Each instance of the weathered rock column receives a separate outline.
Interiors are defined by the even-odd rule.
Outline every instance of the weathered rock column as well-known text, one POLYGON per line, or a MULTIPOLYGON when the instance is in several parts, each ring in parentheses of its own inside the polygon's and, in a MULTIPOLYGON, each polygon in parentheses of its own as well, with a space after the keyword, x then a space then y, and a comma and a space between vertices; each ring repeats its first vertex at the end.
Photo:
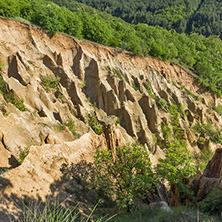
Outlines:
POLYGON ((117 120, 117 117, 113 115, 109 116, 108 116, 102 119, 101 122, 103 126, 103 129, 107 144, 107 148, 110 150, 111 150, 114 160, 115 160, 116 152, 116 147, 119 146, 123 145, 123 144, 120 133, 118 133, 118 129, 117 131, 115 124, 117 120))

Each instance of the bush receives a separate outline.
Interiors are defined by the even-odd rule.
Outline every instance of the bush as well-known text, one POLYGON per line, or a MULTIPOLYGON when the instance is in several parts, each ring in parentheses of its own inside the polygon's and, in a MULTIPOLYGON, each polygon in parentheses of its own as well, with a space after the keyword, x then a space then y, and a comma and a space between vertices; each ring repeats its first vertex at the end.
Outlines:
POLYGON ((163 98, 160 98, 156 96, 155 99, 156 103, 158 108, 163 110, 166 111, 167 111, 168 105, 167 101, 163 98))
POLYGON ((207 123, 208 124, 201 123, 203 124, 197 123, 193 128, 195 133, 202 135, 206 134, 213 143, 217 144, 221 144, 222 142, 222 135, 220 129, 217 127, 214 129, 212 125, 213 124, 207 123))
POLYGON ((42 81, 42 83, 43 87, 47 90, 45 91, 49 91, 51 89, 58 89, 58 85, 60 80, 60 77, 57 76, 55 79, 53 76, 47 76, 43 78, 42 81))
POLYGON ((206 198, 202 201, 199 204, 200 209, 204 212, 206 213, 213 214, 221 214, 222 204, 222 190, 217 188, 213 188, 210 194, 208 194, 206 198))
POLYGON ((221 105, 217 105, 214 109, 219 115, 222 115, 222 106, 221 105))
POLYGON ((24 100, 22 99, 15 99, 15 97, 12 90, 10 90, 8 85, 4 80, 2 76, 0 76, 0 92, 3 96, 5 100, 7 103, 11 103, 17 108, 21 111, 24 111, 28 110, 24 105, 24 100))
POLYGON ((18 161, 21 165, 22 163, 26 157, 29 153, 29 148, 25 148, 25 150, 19 154, 19 159, 18 161))
POLYGON ((200 153, 195 155, 196 165, 197 168, 201 168, 199 169, 203 172, 206 167, 207 163, 212 159, 213 155, 213 153, 209 147, 203 147, 203 148, 200 152, 200 153))
POLYGON ((146 193, 152 190, 152 184, 156 182, 154 174, 151 170, 151 164, 149 160, 149 156, 147 152, 144 147, 137 143, 130 145, 116 148, 116 153, 115 158, 110 150, 97 150, 95 158, 95 180, 93 181, 97 189, 102 190, 108 197, 112 198, 116 202, 117 206, 121 208, 130 210, 134 203, 135 197, 144 198, 146 193))
POLYGON ((156 97, 152 92, 150 87, 150 83, 148 79, 146 85, 146 89, 149 95, 152 99, 155 99, 156 97))
POLYGON ((100 135, 103 131, 103 129, 102 124, 100 124, 95 113, 95 112, 92 111, 89 116, 89 124, 90 126, 96 134, 100 135))
POLYGON ((77 132, 76 134, 76 130, 74 121, 71 119, 70 119, 65 123, 58 123, 56 126, 57 130, 60 131, 64 130, 67 126, 68 128, 73 135, 79 138, 80 136, 77 132))
POLYGON ((70 118, 66 124, 66 125, 69 129, 71 133, 72 132, 73 135, 79 137, 81 136, 77 133, 76 132, 75 124, 73 120, 71 119, 70 118))
POLYGON ((189 179, 191 175, 195 174, 195 169, 193 165, 192 166, 193 160, 191 154, 188 150, 186 141, 184 138, 184 134, 183 130, 180 125, 179 120, 179 116, 181 112, 181 108, 176 105, 172 105, 169 109, 171 116, 170 126, 168 123, 163 123, 161 127, 164 138, 164 144, 161 144, 164 149, 165 153, 165 158, 160 158, 158 163, 156 167, 156 172, 158 176, 162 182, 168 182, 173 192, 175 186, 180 193, 180 197, 184 198, 189 197, 187 198, 192 198, 184 182, 189 179))

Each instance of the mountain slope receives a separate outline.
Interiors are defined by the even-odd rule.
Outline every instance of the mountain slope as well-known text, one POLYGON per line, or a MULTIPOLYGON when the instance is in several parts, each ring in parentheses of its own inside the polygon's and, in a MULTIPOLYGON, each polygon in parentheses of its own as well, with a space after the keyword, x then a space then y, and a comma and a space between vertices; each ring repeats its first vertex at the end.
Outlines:
MULTIPOLYGON (((0 144, 1 154, 1 169, 10 169, 0 176, 1 193, 0 214, 6 214, 11 207, 18 213, 17 205, 12 205, 11 198, 18 204, 21 197, 46 200, 45 198, 59 195, 62 200, 70 196, 70 190, 78 189, 78 178, 73 178, 73 168, 84 161, 88 164, 93 161, 93 156, 97 148, 105 148, 137 141, 145 145, 151 154, 152 163, 155 164, 158 158, 164 156, 165 138, 160 125, 171 122, 169 110, 170 106, 180 107, 179 121, 184 133, 183 137, 187 142, 189 150, 195 153, 201 153, 200 149, 206 146, 213 150, 221 143, 221 134, 222 120, 220 115, 212 109, 222 101, 200 84, 194 77, 179 66, 150 57, 137 56, 129 52, 111 48, 79 40, 60 34, 50 37, 49 33, 39 28, 12 20, 0 18, 0 44, 1 82, 6 84, 1 84, 0 129, 1 140, 0 144), (103 132, 99 135, 95 134, 89 120, 93 118, 94 123, 98 118, 98 124, 103 125, 103 132), (204 123, 211 123, 210 126, 219 131, 212 130, 203 134, 193 127, 199 125, 204 130, 204 123), (105 122, 104 117, 111 115, 118 117, 120 124, 116 126, 105 122), (23 103, 23 109, 17 106, 14 100, 7 100, 4 88, 7 83, 7 89, 15 98, 17 102, 23 103), (12 165, 12 159, 19 159, 21 164, 12 165), (74 188, 67 189, 70 185, 70 180, 74 188), (70 127, 71 121, 76 127, 70 127), (206 143, 201 143, 203 136, 206 143)), ((73 195, 73 201, 77 201, 80 195, 73 195)))
MULTIPOLYGON (((154 1, 145 1, 141 0, 136 2, 131 0, 129 1, 122 0, 120 5, 119 2, 114 0, 98 0, 94 1, 90 0, 77 0, 77 1, 93 7, 99 10, 104 11, 113 15, 113 16, 120 17, 126 21, 133 24, 141 23, 145 23, 153 26, 158 25, 165 28, 170 29, 174 29, 180 33, 187 33, 189 34, 193 32, 205 35, 207 36, 212 35, 217 35, 221 37, 222 26, 221 21, 221 2, 218 0, 202 0, 191 1, 187 0, 161 1, 162 0, 154 1)), ((72 10, 72 1, 68 1, 52 0, 59 5, 63 5, 72 10)))
POLYGON ((11 17, 22 17, 49 30, 52 37, 57 32, 64 32, 75 37, 87 39, 98 43, 128 50, 136 54, 145 55, 149 55, 166 60, 171 60, 191 68, 198 76, 199 81, 205 86, 217 93, 220 97, 222 94, 222 80, 221 76, 222 66, 222 43, 220 39, 214 35, 207 38, 201 35, 193 34, 189 36, 177 33, 173 30, 168 31, 162 28, 149 26, 145 24, 132 25, 105 13, 100 12, 97 10, 92 10, 83 5, 79 8, 77 4, 74 13, 65 8, 44 0, 39 1, 33 0, 21 1, 7 0, 0 3, 0 15, 11 17))

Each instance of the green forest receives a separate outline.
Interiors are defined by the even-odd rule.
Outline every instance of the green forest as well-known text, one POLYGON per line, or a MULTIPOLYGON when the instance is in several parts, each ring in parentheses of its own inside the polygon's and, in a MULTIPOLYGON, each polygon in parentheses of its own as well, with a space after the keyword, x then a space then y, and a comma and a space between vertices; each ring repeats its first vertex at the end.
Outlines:
MULTIPOLYGON (((140 0, 136 1, 130 0, 120 0, 122 1, 114 0, 77 0, 77 1, 91 6, 95 8, 121 18, 130 23, 144 23, 155 26, 156 25, 169 29, 173 28, 180 33, 185 33, 189 34, 194 32, 208 36, 211 35, 221 35, 222 29, 221 15, 222 11, 222 2, 219 0, 157 0, 154 1, 150 0, 140 0)), ((72 8, 69 1, 62 1, 64 5, 72 10, 72 8)), ((52 0, 57 3, 61 5, 61 0, 52 0)))
MULTIPOLYGON (((5 0, 0 2, 0 15, 6 17, 21 17, 50 31, 52 36, 57 32, 62 32, 81 39, 85 39, 105 45, 120 49, 127 50, 139 55, 147 56, 149 55, 160 59, 167 60, 177 63, 189 69, 195 73, 202 84, 218 94, 218 96, 222 96, 222 41, 218 36, 212 35, 208 37, 195 33, 190 34, 182 33, 177 33, 174 29, 168 30, 158 26, 150 26, 144 23, 132 24, 126 22, 120 18, 114 17, 108 13, 99 11, 90 7, 74 1, 61 1, 64 6, 59 6, 52 2, 44 0, 5 0)), ((198 3, 192 2, 192 8, 197 7, 198 3)), ((160 3, 159 8, 162 7, 160 3)), ((168 4, 173 5, 173 3, 168 4)))

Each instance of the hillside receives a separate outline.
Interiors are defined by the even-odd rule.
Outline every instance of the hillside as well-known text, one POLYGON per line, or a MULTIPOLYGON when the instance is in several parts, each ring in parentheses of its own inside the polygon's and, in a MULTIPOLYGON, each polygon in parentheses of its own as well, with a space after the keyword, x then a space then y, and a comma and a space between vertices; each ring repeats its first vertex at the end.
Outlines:
MULTIPOLYGON (((221 1, 217 0, 197 0, 193 1, 187 0, 181 0, 165 1, 159 0, 155 1, 147 0, 146 1, 142 0, 137 1, 129 0, 131 1, 122 0, 120 5, 119 1, 113 0, 98 0, 94 1, 90 0, 77 0, 77 2, 83 3, 87 5, 91 6, 99 10, 104 11, 113 15, 114 16, 119 17, 130 23, 136 24, 139 23, 145 23, 154 26, 158 25, 169 30, 174 29, 180 33, 185 33, 189 34, 193 32, 208 36, 211 35, 217 35, 221 37, 222 26, 221 21, 221 1)), ((76 1, 70 1, 52 0, 59 5, 63 5, 72 10, 74 5, 71 3, 76 1)))
POLYGON ((152 164, 156 164, 158 159, 164 155, 166 135, 161 127, 172 121, 170 109, 178 110, 179 126, 183 131, 183 138, 186 142, 191 153, 200 157, 197 162, 203 170, 210 157, 201 158, 205 149, 213 151, 221 144, 222 137, 221 133, 222 121, 221 116, 214 109, 218 108, 222 100, 202 86, 190 73, 175 64, 150 57, 138 56, 126 51, 107 47, 80 40, 58 33, 51 37, 49 33, 42 29, 16 21, 0 18, 0 48, 1 80, 0 133, 1 137, 0 148, 0 161, 3 174, 0 177, 1 192, 0 215, 5 221, 9 220, 6 213, 13 212, 17 217, 22 208, 18 208, 21 198, 44 201, 48 197, 58 197, 63 200, 72 194, 72 201, 82 201, 83 196, 74 192, 83 192, 84 188, 78 185, 78 178, 73 177, 73 168, 84 163, 88 166, 92 161, 96 150, 107 147, 114 152, 115 147, 137 141, 144 145, 149 151, 152 164), (106 117, 115 116, 114 120, 119 119, 119 124, 108 123, 106 117))
POLYGON ((17 0, 5 0, 0 3, 0 15, 7 17, 12 17, 18 19, 24 18, 27 23, 37 25, 50 31, 51 36, 58 32, 62 32, 80 39, 85 39, 105 45, 130 51, 137 55, 151 56, 165 60, 169 60, 173 63, 179 64, 191 70, 197 77, 200 83, 207 87, 212 91, 217 93, 218 97, 222 95, 222 80, 221 76, 222 68, 222 42, 219 37, 213 36, 206 37, 194 33, 190 35, 179 34, 172 30, 168 31, 160 27, 147 26, 146 24, 141 24, 135 25, 127 23, 120 19, 81 4, 75 2, 75 10, 71 11, 64 7, 60 7, 54 3, 44 0, 39 1, 35 0, 29 0, 25 1, 17 0))

